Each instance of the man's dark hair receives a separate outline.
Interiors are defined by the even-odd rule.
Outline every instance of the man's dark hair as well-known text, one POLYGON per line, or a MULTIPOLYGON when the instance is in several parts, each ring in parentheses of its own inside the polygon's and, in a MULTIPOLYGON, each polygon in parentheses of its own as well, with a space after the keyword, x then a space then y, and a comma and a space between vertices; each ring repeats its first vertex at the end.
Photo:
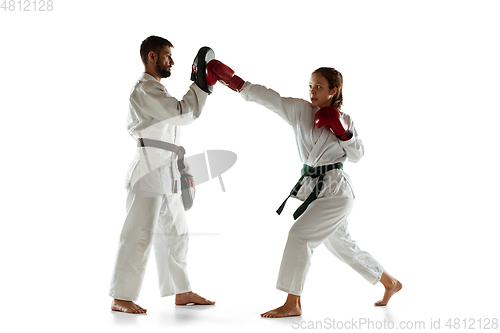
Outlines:
POLYGON ((156 36, 150 36, 143 41, 140 48, 140 53, 142 61, 145 65, 147 64, 148 56, 149 52, 153 51, 154 52, 158 55, 162 48, 166 46, 173 47, 172 43, 166 39, 156 36))

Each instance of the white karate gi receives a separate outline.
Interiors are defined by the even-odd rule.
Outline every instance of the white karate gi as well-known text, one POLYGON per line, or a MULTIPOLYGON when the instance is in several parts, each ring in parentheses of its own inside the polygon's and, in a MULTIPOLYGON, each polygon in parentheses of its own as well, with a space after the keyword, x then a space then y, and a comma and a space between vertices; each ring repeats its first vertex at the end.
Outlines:
MULTIPOLYGON (((120 237, 118 252, 109 292, 110 296, 117 299, 135 301, 139 295, 151 246, 154 243, 161 297, 191 291, 186 266, 186 259, 188 243, 187 223, 180 193, 180 175, 176 162, 176 154, 166 150, 150 147, 139 147, 126 177, 127 199, 127 216, 120 237)), ((143 73, 131 92, 127 128, 133 139, 144 138, 158 140, 180 145, 180 130, 177 126, 188 125, 200 116, 208 95, 193 83, 180 102, 169 94, 164 86, 149 74, 143 73)))
MULTIPOLYGON (((341 169, 333 169, 324 175, 323 186, 316 200, 312 202, 291 228, 283 256, 276 289, 301 296, 314 249, 322 243, 338 258, 355 270, 373 285, 378 282, 383 272, 383 268, 368 252, 360 250, 355 241, 351 239, 347 226, 347 218, 352 208, 354 196, 349 176, 341 169)), ((256 102, 275 112, 293 128, 300 157, 303 163, 313 167, 343 162, 347 159, 352 162, 360 161, 364 153, 364 148, 350 117, 344 113, 343 117, 354 135, 349 141, 341 141, 327 126, 317 129, 314 122, 315 113, 320 109, 303 99, 283 98, 274 91, 263 86, 246 82, 240 94, 245 100, 256 102)), ((318 178, 305 177, 301 182, 302 186, 295 197, 303 201, 309 196, 318 181, 318 178)), ((290 188, 295 184, 296 180, 291 179, 290 188)))

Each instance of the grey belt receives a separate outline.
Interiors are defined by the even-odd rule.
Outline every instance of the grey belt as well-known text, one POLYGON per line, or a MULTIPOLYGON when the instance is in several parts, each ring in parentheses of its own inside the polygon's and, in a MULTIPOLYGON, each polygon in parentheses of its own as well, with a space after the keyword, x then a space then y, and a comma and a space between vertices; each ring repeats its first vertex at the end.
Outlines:
POLYGON ((181 146, 177 146, 177 145, 162 141, 150 139, 143 138, 139 138, 137 142, 137 147, 152 147, 161 149, 169 151, 176 153, 178 157, 177 162, 178 168, 180 172, 185 169, 184 159, 185 153, 185 149, 181 146))

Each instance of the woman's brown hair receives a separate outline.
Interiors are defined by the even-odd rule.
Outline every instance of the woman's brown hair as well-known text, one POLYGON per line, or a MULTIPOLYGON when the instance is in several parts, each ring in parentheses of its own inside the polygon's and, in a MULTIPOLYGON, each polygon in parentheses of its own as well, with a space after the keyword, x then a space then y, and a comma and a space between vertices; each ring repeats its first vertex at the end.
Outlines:
POLYGON ((329 89, 337 88, 337 91, 335 95, 332 100, 331 106, 335 107, 340 110, 343 103, 342 89, 343 85, 343 81, 342 74, 338 71, 333 68, 327 67, 321 67, 314 71, 313 74, 320 74, 328 81, 329 85, 329 89))

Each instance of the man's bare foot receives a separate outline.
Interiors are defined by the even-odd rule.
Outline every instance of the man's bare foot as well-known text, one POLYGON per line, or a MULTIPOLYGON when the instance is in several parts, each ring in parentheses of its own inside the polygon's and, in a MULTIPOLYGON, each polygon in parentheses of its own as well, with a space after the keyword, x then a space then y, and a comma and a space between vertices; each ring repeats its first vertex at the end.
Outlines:
POLYGON ((300 296, 289 294, 288 295, 287 299, 284 305, 273 310, 261 314, 261 317, 270 318, 276 318, 296 316, 300 316, 302 313, 300 301, 300 296))
POLYGON ((127 301, 115 299, 113 299, 111 306, 111 310, 113 311, 117 311, 127 313, 135 314, 146 313, 148 309, 144 309, 138 305, 131 301, 127 301))
POLYGON ((402 289, 403 286, 401 282, 400 282, 385 271, 384 271, 380 280, 380 282, 384 285, 385 289, 384 295, 382 300, 379 301, 374 304, 376 306, 386 306, 393 295, 402 289))
POLYGON ((176 294, 175 304, 178 305, 196 304, 197 305, 213 305, 216 303, 214 302, 206 299, 193 292, 186 292, 188 293, 184 293, 176 294))

